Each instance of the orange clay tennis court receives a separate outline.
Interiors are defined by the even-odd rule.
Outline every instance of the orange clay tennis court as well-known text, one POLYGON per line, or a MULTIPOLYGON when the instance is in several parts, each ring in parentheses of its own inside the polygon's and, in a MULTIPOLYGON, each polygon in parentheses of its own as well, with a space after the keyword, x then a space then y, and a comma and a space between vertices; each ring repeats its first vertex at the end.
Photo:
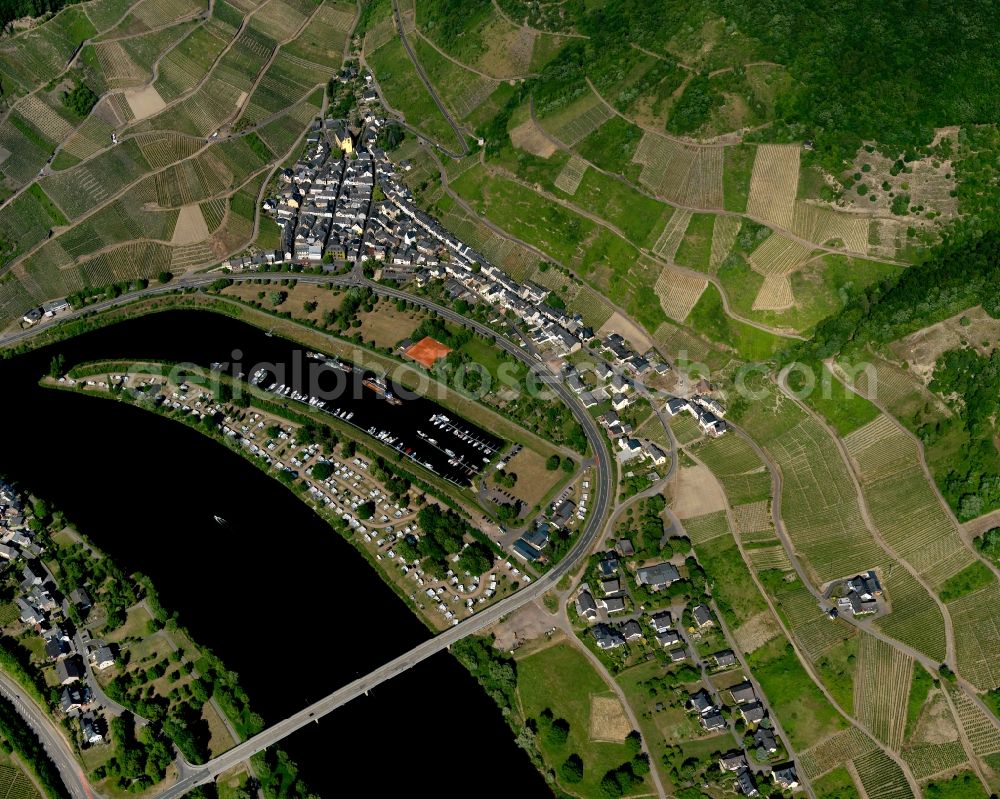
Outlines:
POLYGON ((440 359, 445 357, 453 350, 429 336, 412 345, 405 351, 405 355, 409 358, 429 369, 433 367, 434 363, 440 359))

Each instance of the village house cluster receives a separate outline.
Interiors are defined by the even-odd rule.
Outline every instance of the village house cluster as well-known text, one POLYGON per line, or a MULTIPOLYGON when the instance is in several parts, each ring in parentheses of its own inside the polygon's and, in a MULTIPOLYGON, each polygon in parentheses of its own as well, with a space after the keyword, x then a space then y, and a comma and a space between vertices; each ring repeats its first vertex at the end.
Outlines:
POLYGON ((43 639, 45 660, 54 666, 56 678, 61 688, 59 708, 66 716, 77 718, 83 739, 88 744, 98 744, 104 741, 106 726, 101 714, 103 694, 98 687, 92 672, 111 668, 115 663, 115 656, 110 647, 92 638, 86 630, 76 630, 70 618, 71 606, 83 617, 91 610, 91 600, 85 589, 77 588, 64 597, 51 573, 40 558, 44 550, 36 541, 27 520, 23 499, 11 486, 0 482, 0 556, 7 564, 7 569, 20 569, 20 582, 15 601, 20 621, 43 639))
POLYGON ((561 529, 569 528, 585 518, 587 510, 586 504, 589 500, 589 481, 584 481, 579 504, 563 496, 550 505, 547 519, 538 521, 531 530, 525 533, 515 540, 511 548, 515 556, 525 561, 535 563, 547 563, 549 559, 546 553, 552 534, 561 529))
POLYGON ((668 400, 665 406, 667 413, 671 416, 675 416, 683 411, 687 411, 695 419, 703 433, 717 437, 723 435, 728 428, 724 418, 726 410, 716 398, 696 395, 689 399, 678 397, 674 397, 668 400))
MULTIPOLYGON (((690 622, 680 624, 686 600, 671 598, 667 589, 682 577, 677 567, 669 561, 651 562, 641 565, 625 562, 634 556, 634 549, 629 539, 619 539, 615 549, 595 557, 594 572, 580 587, 575 603, 576 615, 590 626, 588 632, 598 649, 606 651, 616 650, 629 644, 665 651, 667 666, 687 661, 704 674, 712 675, 695 692, 681 692, 684 705, 697 721, 706 736, 728 733, 731 719, 741 719, 746 726, 745 747, 757 755, 752 766, 743 749, 721 755, 720 769, 734 774, 736 791, 747 796, 758 796, 757 778, 768 774, 778 787, 790 789, 799 786, 794 764, 774 765, 768 762, 781 748, 766 707, 753 682, 744 675, 742 680, 725 688, 716 688, 714 675, 729 674, 741 664, 735 652, 727 647, 701 658, 693 642, 714 640, 711 636, 720 629, 708 604, 697 604, 690 609, 690 622), (640 604, 631 596, 630 581, 664 601, 640 604)), ((663 711, 664 705, 658 702, 656 712, 663 711)), ((654 656, 648 649, 646 657, 654 656)))

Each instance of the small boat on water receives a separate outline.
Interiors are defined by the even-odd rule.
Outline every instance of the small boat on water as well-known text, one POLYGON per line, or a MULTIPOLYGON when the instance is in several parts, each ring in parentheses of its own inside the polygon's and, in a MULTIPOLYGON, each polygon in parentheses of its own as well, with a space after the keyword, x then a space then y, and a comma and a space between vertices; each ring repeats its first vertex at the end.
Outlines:
POLYGON ((227 528, 229 527, 229 522, 221 516, 215 515, 213 517, 214 520, 220 527, 227 528))

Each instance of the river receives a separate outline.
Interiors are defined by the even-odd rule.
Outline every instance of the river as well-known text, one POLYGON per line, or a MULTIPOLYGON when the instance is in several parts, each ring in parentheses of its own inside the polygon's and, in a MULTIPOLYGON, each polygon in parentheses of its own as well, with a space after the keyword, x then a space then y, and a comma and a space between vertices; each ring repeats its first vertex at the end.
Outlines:
MULTIPOLYGON (((239 456, 184 425, 123 403, 38 387, 54 353, 65 355, 67 367, 81 361, 112 358, 185 361, 203 365, 227 360, 235 347, 252 359, 273 360, 292 345, 239 321, 202 311, 170 311, 115 325, 0 363, 3 390, 0 471, 46 499, 127 570, 140 570, 152 578, 166 607, 179 612, 181 624, 239 674, 254 709, 271 723, 414 646, 430 634, 355 550, 287 489, 239 456), (212 516, 227 518, 231 526, 222 530, 212 516)), ((422 792, 431 785, 447 785, 484 796, 550 794, 548 787, 515 742, 497 707, 452 657, 443 652, 286 740, 284 745, 307 781, 322 797, 342 796, 347 779, 383 794, 422 792)))

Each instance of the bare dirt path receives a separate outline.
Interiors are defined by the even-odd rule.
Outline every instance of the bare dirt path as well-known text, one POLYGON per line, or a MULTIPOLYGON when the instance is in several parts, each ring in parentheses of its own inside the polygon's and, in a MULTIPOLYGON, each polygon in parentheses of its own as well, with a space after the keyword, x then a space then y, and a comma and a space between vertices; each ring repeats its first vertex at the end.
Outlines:
POLYGON ((492 0, 493 7, 501 17, 513 26, 530 30, 539 34, 543 34, 557 37, 572 38, 589 39, 590 37, 575 31, 571 32, 556 32, 535 28, 523 23, 518 22, 509 17, 502 9, 496 0, 492 0))

